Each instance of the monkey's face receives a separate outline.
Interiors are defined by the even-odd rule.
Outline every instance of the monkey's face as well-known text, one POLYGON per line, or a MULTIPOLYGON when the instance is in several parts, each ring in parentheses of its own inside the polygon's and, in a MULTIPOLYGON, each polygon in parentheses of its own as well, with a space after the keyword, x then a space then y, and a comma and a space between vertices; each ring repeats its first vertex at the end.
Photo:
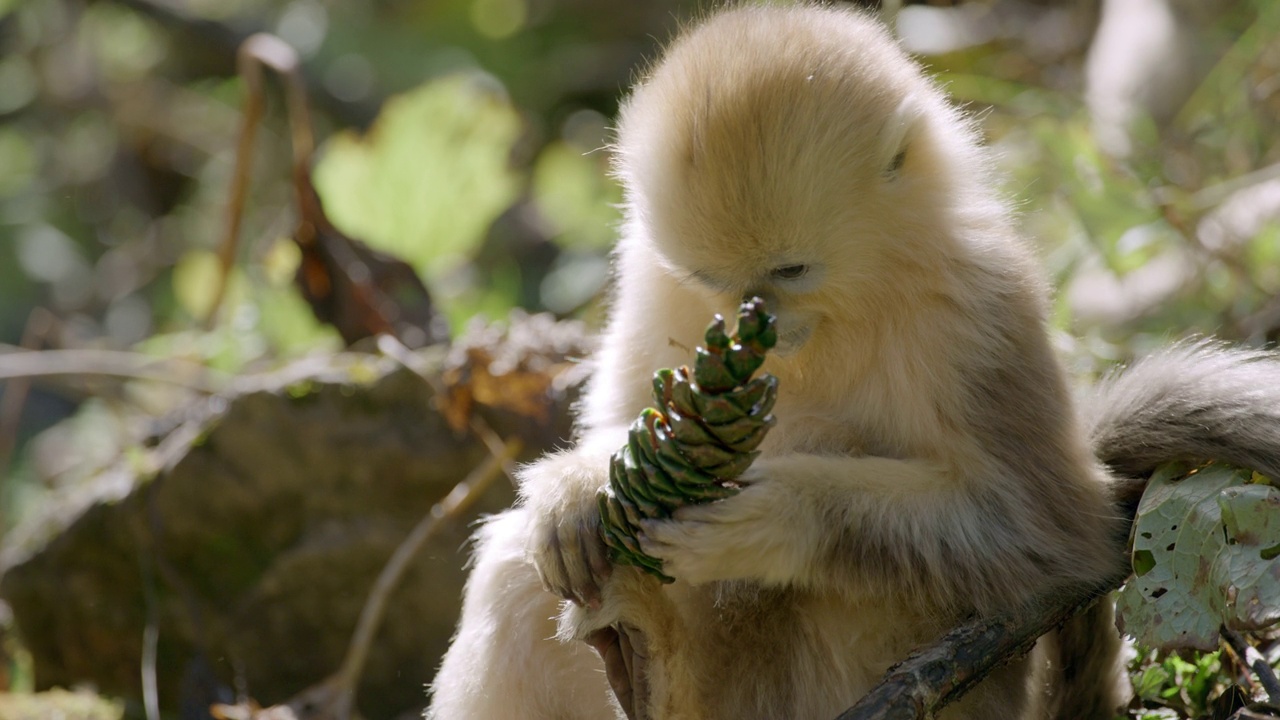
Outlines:
POLYGON ((926 144, 917 106, 910 95, 867 102, 853 119, 814 115, 812 128, 795 127, 805 119, 793 114, 785 124, 768 115, 769 108, 749 108, 735 116, 705 117, 698 123, 697 149, 688 161, 672 160, 664 172, 631 177, 632 209, 642 214, 646 240, 652 244, 657 261, 684 285, 697 287, 727 316, 743 297, 761 296, 778 319, 778 357, 793 356, 822 334, 825 323, 842 328, 884 294, 884 286, 904 263, 898 256, 907 250, 929 205, 916 174, 927 169, 926 144), (752 109, 764 117, 750 117, 752 109))
POLYGON ((775 316, 779 339, 774 354, 784 358, 795 354, 812 338, 824 315, 821 294, 826 265, 820 258, 811 255, 780 260, 772 267, 753 267, 745 262, 733 267, 715 266, 699 263, 696 269, 671 267, 671 271, 677 273, 683 283, 695 285, 724 316, 731 317, 733 308, 741 301, 755 297, 764 299, 769 312, 775 316))
POLYGON ((884 303, 902 269, 920 261, 920 241, 939 225, 936 214, 946 194, 945 143, 935 135, 948 122, 933 122, 930 115, 947 112, 944 100, 887 35, 873 25, 833 11, 832 22, 849 21, 847 27, 794 28, 782 55, 753 56, 751 47, 779 48, 777 41, 754 43, 740 33, 763 32, 761 23, 738 29, 724 19, 723 39, 708 31, 672 48, 623 110, 617 146, 617 170, 627 192, 629 216, 662 265, 682 283, 702 289, 727 316, 743 297, 762 296, 779 321, 779 356, 794 355, 823 337, 824 327, 847 328, 874 303, 884 303))

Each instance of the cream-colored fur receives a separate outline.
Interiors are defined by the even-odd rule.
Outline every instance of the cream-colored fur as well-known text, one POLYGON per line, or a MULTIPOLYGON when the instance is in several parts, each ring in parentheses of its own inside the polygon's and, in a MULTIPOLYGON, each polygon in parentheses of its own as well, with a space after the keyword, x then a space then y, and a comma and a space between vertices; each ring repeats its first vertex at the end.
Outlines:
MULTIPOLYGON (((626 622, 648 635, 654 718, 833 718, 860 697, 890 665, 969 614, 1005 608, 1040 592, 1100 579, 1110 573, 1118 524, 1105 493, 1106 475, 1087 446, 1045 329, 1045 286, 990 177, 987 158, 970 123, 874 20, 851 10, 805 6, 742 6, 718 12, 677 39, 622 109, 615 166, 626 190, 626 222, 617 251, 617 293, 581 412, 578 445, 524 469, 521 506, 490 522, 480 536, 459 634, 433 686, 432 718, 605 718, 603 666, 573 640, 611 623, 626 622), (626 566, 609 573, 600 553, 596 494, 607 481, 607 457, 625 442, 626 427, 650 401, 652 372, 687 363, 712 313, 731 315, 743 295, 762 295, 779 318, 781 343, 764 368, 780 379, 777 422, 738 495, 646 524, 644 545, 679 582, 666 587, 626 566)), ((942 717, 990 720, 1042 717, 1038 656, 1004 668, 942 717)), ((1095 708, 1115 701, 1113 682, 1099 681, 1095 708)), ((1116 642, 1104 639, 1097 652, 1112 653, 1116 642)))

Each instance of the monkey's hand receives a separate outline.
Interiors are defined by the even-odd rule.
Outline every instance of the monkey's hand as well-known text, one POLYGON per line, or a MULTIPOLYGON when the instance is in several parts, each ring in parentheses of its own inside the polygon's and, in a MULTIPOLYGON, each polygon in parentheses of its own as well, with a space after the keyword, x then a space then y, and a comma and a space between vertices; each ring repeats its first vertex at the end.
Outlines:
POLYGON ((607 457, 575 451, 549 456, 522 470, 520 491, 525 505, 533 511, 526 552, 529 561, 534 565, 545 588, 554 594, 586 608, 599 609, 601 602, 601 588, 613 571, 601 535, 597 493, 607 482, 607 457))
POLYGON ((664 572, 680 580, 695 584, 724 580, 751 578, 779 584, 788 583, 813 561, 814 547, 808 536, 816 522, 800 488, 795 488, 787 475, 770 473, 770 460, 761 459, 739 479, 747 486, 735 495, 712 503, 689 505, 675 511, 671 520, 643 520, 640 546, 645 553, 662 560, 664 572))

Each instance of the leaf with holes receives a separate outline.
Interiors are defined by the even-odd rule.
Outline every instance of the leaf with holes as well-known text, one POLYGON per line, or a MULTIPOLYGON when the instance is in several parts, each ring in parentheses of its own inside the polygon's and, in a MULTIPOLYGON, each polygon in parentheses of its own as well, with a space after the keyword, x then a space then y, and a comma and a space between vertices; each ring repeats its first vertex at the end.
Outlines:
POLYGON ((1256 630, 1280 623, 1280 489, 1254 473, 1217 463, 1189 471, 1184 464, 1165 465, 1154 474, 1139 506, 1134 526, 1132 555, 1135 574, 1122 591, 1117 603, 1120 627, 1144 645, 1165 649, 1188 648, 1211 650, 1218 646, 1220 625, 1240 630, 1256 630))

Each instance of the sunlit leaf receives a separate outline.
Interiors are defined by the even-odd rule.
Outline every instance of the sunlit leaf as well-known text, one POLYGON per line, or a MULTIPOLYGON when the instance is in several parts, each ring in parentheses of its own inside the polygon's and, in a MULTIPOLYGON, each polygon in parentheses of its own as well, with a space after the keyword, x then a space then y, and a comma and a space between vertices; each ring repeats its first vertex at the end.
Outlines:
POLYGON ((268 285, 255 285, 253 295, 259 315, 257 327, 276 355, 280 357, 291 357, 323 349, 336 350, 342 346, 341 338, 331 326, 319 322, 305 301, 291 288, 268 285))
POLYGON ((343 133, 328 141, 313 177, 329 218, 344 232, 407 261, 429 281, 452 267, 478 245, 491 221, 516 198, 518 180, 507 159, 521 127, 518 115, 498 86, 472 74, 438 79, 388 102, 368 135, 343 133))
POLYGON ((216 296, 218 277, 220 272, 218 259, 213 252, 202 250, 192 250, 183 255, 174 266, 172 278, 174 295, 180 306, 193 318, 206 317, 212 308, 216 296))
POLYGON ((553 224, 557 243, 566 247, 604 248, 612 243, 620 214, 616 206, 622 200, 619 186, 607 176, 603 153, 584 154, 576 147, 564 142, 556 142, 548 146, 539 157, 534 169, 532 184, 533 197, 548 220, 553 224))

